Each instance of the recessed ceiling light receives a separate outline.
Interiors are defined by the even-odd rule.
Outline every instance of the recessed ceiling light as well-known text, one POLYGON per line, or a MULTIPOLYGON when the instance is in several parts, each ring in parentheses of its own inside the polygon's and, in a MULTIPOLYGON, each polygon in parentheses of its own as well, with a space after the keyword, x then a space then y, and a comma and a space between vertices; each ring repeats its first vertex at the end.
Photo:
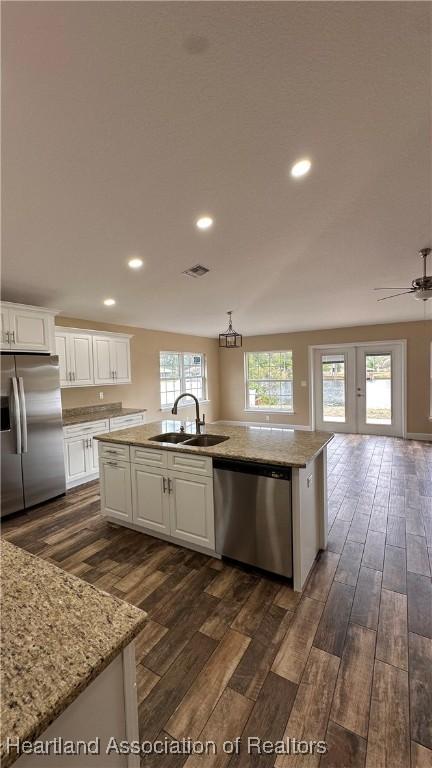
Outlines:
POLYGON ((108 298, 103 301, 104 305, 108 306, 112 306, 116 304, 116 301, 112 298, 108 298))
POLYGON ((303 158, 294 164, 291 169, 291 174, 294 178, 298 178, 303 176, 307 174, 310 170, 311 166, 311 162, 308 158, 303 158))
POLYGON ((135 257, 137 258, 131 258, 128 262, 128 266, 132 269, 138 269, 143 266, 143 261, 141 258, 135 257))
POLYGON ((196 225, 198 229, 204 230, 209 229, 213 224, 213 220, 211 217, 207 216, 202 216, 204 217, 200 217, 196 222, 196 225))

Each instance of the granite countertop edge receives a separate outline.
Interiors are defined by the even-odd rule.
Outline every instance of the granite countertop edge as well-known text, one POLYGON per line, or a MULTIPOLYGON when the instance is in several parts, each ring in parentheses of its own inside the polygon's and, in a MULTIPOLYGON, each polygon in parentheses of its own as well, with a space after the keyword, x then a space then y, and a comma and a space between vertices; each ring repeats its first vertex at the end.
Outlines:
MULTIPOLYGON (((33 742, 39 738, 47 729, 79 696, 109 665, 118 655, 136 636, 143 627, 148 617, 142 619, 142 625, 138 625, 135 629, 131 629, 124 637, 106 656, 101 659, 100 663, 95 665, 89 674, 82 678, 81 682, 53 707, 51 711, 41 718, 35 725, 28 728, 18 735, 14 734, 11 738, 18 739, 22 742, 27 740, 33 742)), ((4 747, 5 736, 2 740, 0 752, 1 764, 2 768, 7 768, 15 762, 20 756, 15 751, 5 752, 4 747)))
MULTIPOLYGON (((229 453, 230 445, 225 441, 215 446, 208 447, 166 443, 153 441, 146 437, 134 437, 133 432, 144 429, 157 432, 158 425, 162 429, 163 421, 137 427, 133 427, 111 433, 106 433, 94 436, 94 439, 104 442, 119 443, 139 447, 143 447, 152 449, 201 455, 211 458, 255 463, 288 467, 299 469, 305 468, 308 464, 316 458, 334 437, 332 433, 321 433, 321 444, 306 454, 307 456, 300 459, 288 458, 283 458, 276 456, 269 457, 260 453, 259 449, 243 449, 239 448, 229 453)), ((228 436, 234 440, 230 434, 230 427, 222 429, 222 425, 214 425, 208 424, 208 432, 228 436)), ((300 433, 310 435, 315 434, 307 431, 300 433)))
MULTIPOLYGON (((123 604, 133 610, 138 611, 143 615, 137 616, 135 620, 128 618, 129 622, 134 622, 119 637, 113 640, 113 644, 93 665, 90 670, 83 672, 82 676, 75 682, 71 681, 69 688, 60 694, 58 700, 49 703, 45 712, 38 712, 33 715, 27 715, 29 722, 24 722, 22 728, 18 727, 8 733, 3 725, 2 730, 0 748, 0 756, 2 768, 7 768, 15 762, 19 756, 14 749, 8 752, 5 748, 7 738, 35 741, 53 723, 135 638, 143 628, 148 619, 147 613, 131 605, 120 598, 116 597, 92 584, 83 581, 87 590, 103 595, 117 604, 123 604)), ((59 573, 59 577, 81 582, 82 580, 59 567, 50 561, 46 561, 39 557, 8 542, 1 543, 20 551, 25 556, 49 566, 59 573)))

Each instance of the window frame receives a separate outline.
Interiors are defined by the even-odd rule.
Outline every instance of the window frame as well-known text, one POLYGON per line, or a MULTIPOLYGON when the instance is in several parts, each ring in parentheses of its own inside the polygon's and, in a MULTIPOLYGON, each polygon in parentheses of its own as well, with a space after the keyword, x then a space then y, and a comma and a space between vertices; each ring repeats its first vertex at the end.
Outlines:
MULTIPOLYGON (((165 354, 176 355, 179 357, 180 388, 180 393, 187 392, 185 381, 185 370, 184 357, 187 355, 199 355, 202 359, 202 377, 196 377, 201 379, 203 397, 198 399, 199 404, 209 402, 207 398, 207 358, 205 352, 192 352, 186 351, 166 350, 159 350, 159 388, 160 410, 171 410, 174 403, 174 399, 171 404, 162 404, 161 382, 164 380, 161 377, 161 356, 165 354)), ((179 404, 179 408, 184 407, 190 407, 193 403, 193 401, 188 402, 186 399, 179 404)))
MULTIPOLYGON (((245 400, 245 406, 244 410, 248 412, 261 413, 278 413, 292 415, 295 413, 294 406, 294 355, 292 349, 277 349, 275 350, 249 350, 244 352, 244 368, 245 400), (290 381, 292 382, 292 408, 284 408, 280 406, 275 407, 267 406, 249 406, 249 390, 248 367, 248 355, 253 354, 264 354, 269 355, 283 353, 291 353, 292 373, 292 377, 290 381)), ((259 381, 288 381, 286 380, 280 380, 262 379, 259 381)))

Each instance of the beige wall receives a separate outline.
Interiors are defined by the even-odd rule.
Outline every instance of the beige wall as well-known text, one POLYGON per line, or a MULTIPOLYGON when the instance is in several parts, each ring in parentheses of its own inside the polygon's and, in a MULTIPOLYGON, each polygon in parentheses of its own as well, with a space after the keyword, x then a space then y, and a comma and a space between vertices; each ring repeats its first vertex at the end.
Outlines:
MULTIPOLYGON (((264 421, 264 414, 245 412, 244 369, 244 351, 292 349, 294 368, 294 414, 270 414, 270 422, 304 425, 310 425, 309 402, 309 346, 314 345, 407 339, 407 431, 413 433, 431 433, 432 425, 428 418, 430 403, 430 345, 432 341, 432 322, 428 321, 352 327, 348 328, 257 336, 243 339, 243 348, 238 350, 219 350, 217 339, 146 330, 140 328, 93 322, 58 316, 55 321, 57 325, 133 334, 131 345, 132 384, 100 387, 62 389, 62 403, 65 408, 77 406, 122 401, 125 406, 148 408, 148 420, 158 420, 170 414, 160 410, 159 381, 159 352, 163 350, 203 352, 207 355, 209 404, 203 407, 208 422, 220 419, 247 421, 264 421), (100 401, 97 394, 104 391, 104 400, 100 401), (306 387, 301 386, 302 381, 308 382, 306 387)), ((184 419, 193 416, 193 407, 180 411, 184 419)))
POLYGON ((307 332, 287 333, 243 338, 243 348, 238 350, 220 350, 219 358, 220 392, 220 418, 230 420, 264 421, 264 414, 245 412, 244 359, 244 351, 293 350, 294 384, 294 415, 272 414, 269 419, 274 422, 302 425, 310 425, 309 400, 309 364, 308 349, 310 345, 335 344, 354 342, 407 339, 407 431, 413 433, 431 433, 432 424, 429 420, 430 396, 430 344, 432 340, 432 321, 427 321, 364 326, 307 332), (308 382, 306 387, 301 386, 302 380, 308 382))
MULTIPOLYGON (((147 330, 135 327, 107 324, 58 316, 55 325, 132 334, 131 343, 131 357, 132 383, 125 385, 115 385, 62 389, 62 404, 64 408, 121 401, 125 407, 147 408, 147 420, 158 420, 170 416, 169 411, 160 411, 159 370, 159 352, 163 350, 190 352, 202 352, 206 354, 208 371, 208 396, 210 403, 201 407, 208 421, 217 420, 219 409, 218 342, 214 339, 147 330), (98 394, 102 391, 104 395, 103 401, 99 400, 98 394)), ((194 408, 189 407, 178 411, 182 418, 194 417, 194 408)))

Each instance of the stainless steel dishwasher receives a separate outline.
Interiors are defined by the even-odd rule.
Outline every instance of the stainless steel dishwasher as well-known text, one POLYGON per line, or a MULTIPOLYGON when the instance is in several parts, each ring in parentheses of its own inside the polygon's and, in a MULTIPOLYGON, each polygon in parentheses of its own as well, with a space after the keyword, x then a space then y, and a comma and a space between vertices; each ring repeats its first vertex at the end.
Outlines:
POLYGON ((292 577, 292 525, 291 502, 291 469, 240 461, 234 461, 215 459, 213 463, 214 471, 214 485, 216 552, 220 554, 283 576, 292 577))

